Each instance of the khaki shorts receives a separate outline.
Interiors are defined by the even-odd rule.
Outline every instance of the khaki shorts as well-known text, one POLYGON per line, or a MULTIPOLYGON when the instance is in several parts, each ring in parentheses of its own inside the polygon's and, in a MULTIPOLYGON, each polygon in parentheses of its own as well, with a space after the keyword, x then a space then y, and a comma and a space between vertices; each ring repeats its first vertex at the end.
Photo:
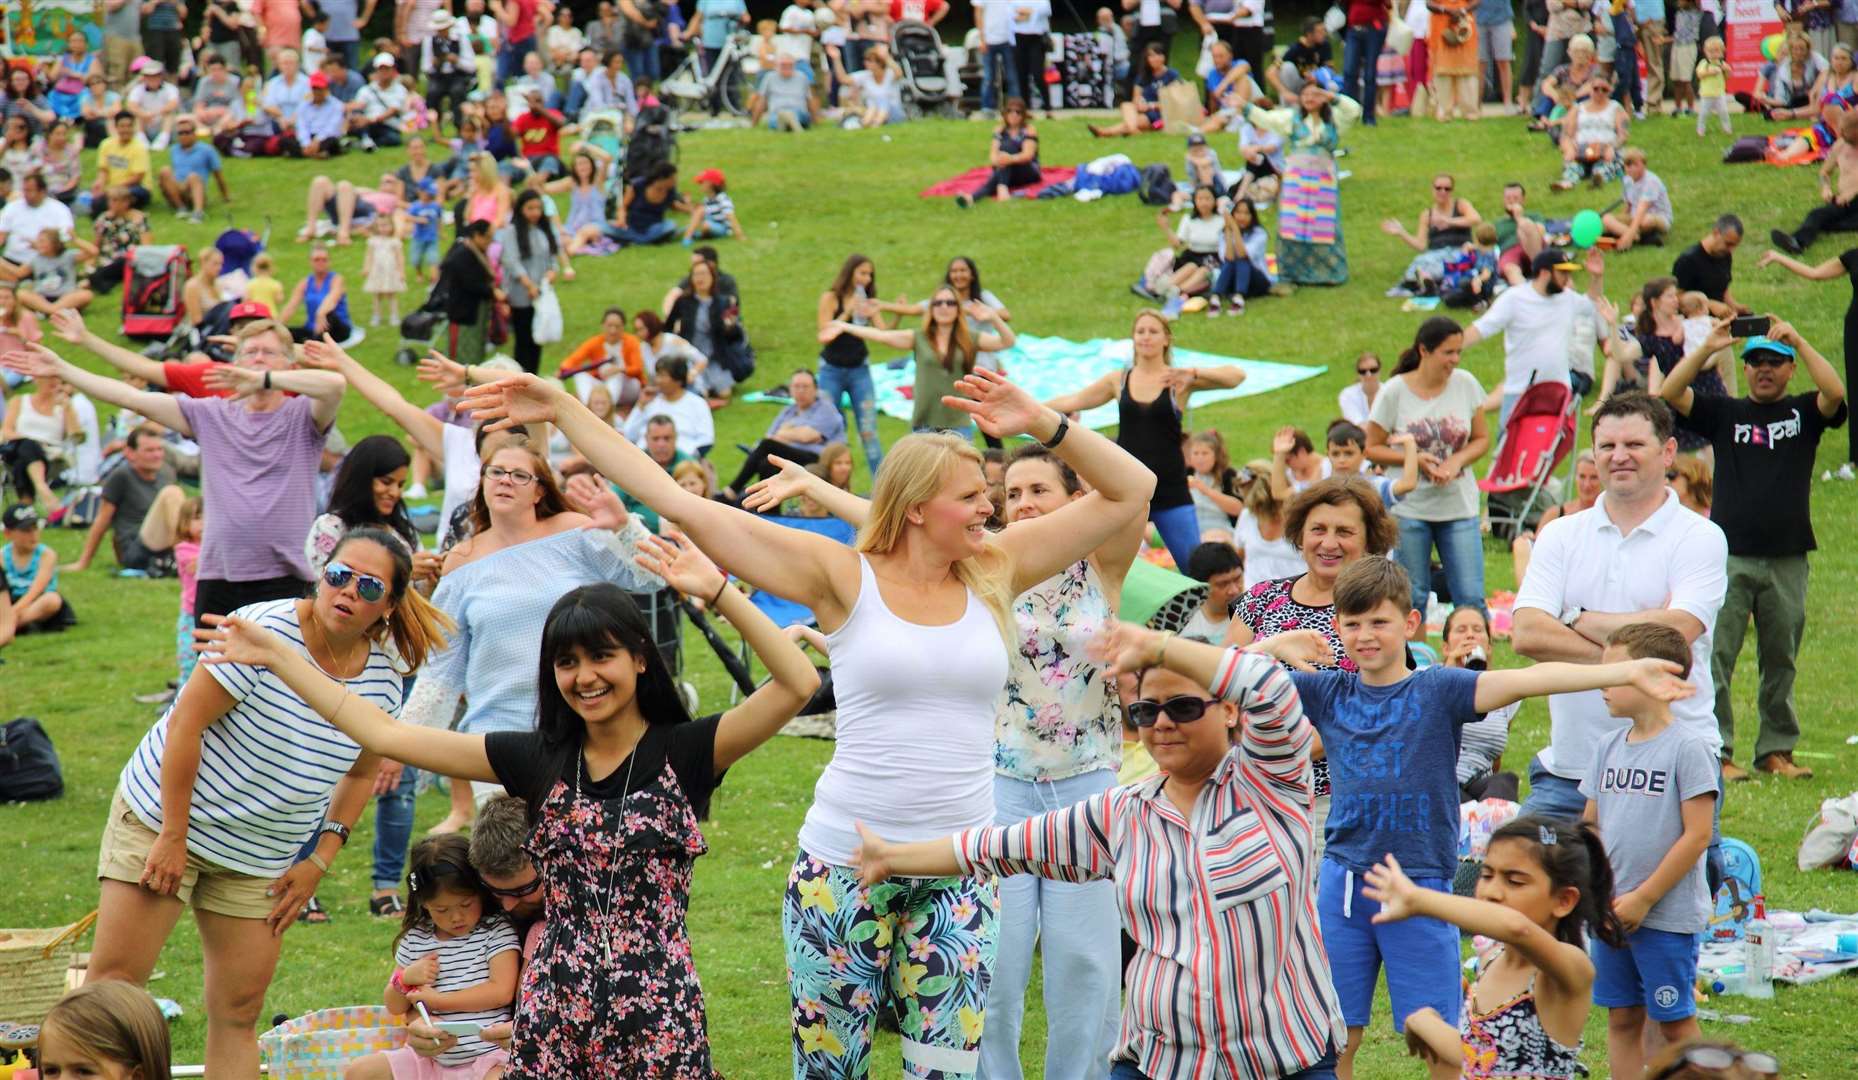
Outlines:
MULTIPOLYGON (((266 893, 275 880, 240 873, 208 862, 190 850, 177 894, 179 900, 200 910, 237 918, 260 919, 268 917, 277 901, 266 893)), ((140 884, 146 861, 158 836, 130 808, 119 789, 113 797, 109 817, 103 832, 98 867, 98 879, 140 884)))
POLYGON ((130 79, 129 65, 143 53, 140 37, 130 38, 107 36, 105 42, 105 54, 104 58, 106 78, 112 88, 123 89, 130 79))

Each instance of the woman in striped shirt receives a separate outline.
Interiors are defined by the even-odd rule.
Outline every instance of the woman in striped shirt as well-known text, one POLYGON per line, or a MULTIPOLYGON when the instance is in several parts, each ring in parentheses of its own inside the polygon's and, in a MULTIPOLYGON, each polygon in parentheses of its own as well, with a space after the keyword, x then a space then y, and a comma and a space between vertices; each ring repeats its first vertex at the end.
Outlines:
MULTIPOLYGON (((201 664, 124 768, 104 832, 99 860, 100 910, 89 978, 146 983, 184 906, 192 904, 205 955, 208 1071, 217 1076, 255 1076, 260 1062, 254 1028, 280 952, 280 939, 316 889, 370 796, 380 760, 327 722, 270 670, 239 664, 201 664), (320 842, 306 859, 296 862, 297 851, 321 828, 320 842)), ((326 675, 342 696, 395 714, 400 707, 403 672, 395 669, 384 646, 390 635, 409 672, 419 666, 449 625, 410 585, 412 555, 396 537, 375 527, 352 530, 332 554, 313 598, 264 602, 239 609, 240 617, 271 632, 281 649, 326 675)))
POLYGON ((1137 672, 1136 696, 1127 712, 1163 773, 1014 825, 971 829, 941 840, 889 843, 862 827, 858 858, 867 887, 892 877, 1028 873, 1060 881, 1113 880, 1124 924, 1136 943, 1120 1034, 1112 1058, 1111 1080, 1245 1078, 1249 1080, 1332 1080, 1343 1030, 1314 911, 1310 760, 1312 734, 1287 673, 1271 659, 1285 638, 1227 650, 1120 623, 1099 637, 1091 650, 1116 674, 1137 672))

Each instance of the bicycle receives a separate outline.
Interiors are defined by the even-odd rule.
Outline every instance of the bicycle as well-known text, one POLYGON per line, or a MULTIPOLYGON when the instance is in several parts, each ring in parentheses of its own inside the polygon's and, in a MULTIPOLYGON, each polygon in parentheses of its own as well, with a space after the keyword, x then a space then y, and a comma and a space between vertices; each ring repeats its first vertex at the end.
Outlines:
POLYGON ((744 31, 732 32, 707 72, 703 70, 702 49, 694 45, 683 62, 669 75, 660 81, 658 89, 664 97, 676 103, 680 110, 695 110, 713 106, 718 102, 732 114, 742 116, 747 114, 752 80, 759 72, 760 64, 753 51, 751 34, 744 31))

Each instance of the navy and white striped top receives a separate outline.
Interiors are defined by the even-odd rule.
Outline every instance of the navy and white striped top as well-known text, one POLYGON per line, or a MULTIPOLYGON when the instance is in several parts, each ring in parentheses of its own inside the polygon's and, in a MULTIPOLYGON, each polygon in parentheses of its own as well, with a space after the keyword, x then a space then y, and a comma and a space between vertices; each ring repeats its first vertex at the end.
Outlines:
MULTIPOLYGON (((202 731, 200 765, 191 801, 187 842, 189 852, 219 866, 253 876, 276 877, 290 868, 300 847, 321 826, 335 787, 360 756, 360 747, 313 711, 271 671, 240 664, 201 665, 236 700, 233 708, 202 731)), ((160 775, 172 706, 145 736, 121 773, 120 784, 127 803, 146 826, 159 831, 162 821, 160 775)), ((353 694, 396 716, 402 703, 402 676, 394 670, 387 653, 377 644, 371 647, 362 674, 344 683, 353 694)), ((307 657, 293 599, 252 604, 233 613, 278 634, 307 657)))
MULTIPOLYGON (((395 963, 403 968, 432 953, 438 954, 438 974, 431 986, 436 992, 447 993, 480 985, 490 980, 490 960, 499 954, 520 949, 520 940, 508 920, 500 915, 485 915, 469 933, 455 938, 440 938, 432 927, 423 925, 408 930, 395 949, 395 963)), ((470 1023, 483 1027, 512 1021, 514 991, 512 1001, 496 1007, 478 1010, 432 1011, 432 1018, 436 1021, 470 1023)), ((476 1035, 459 1035, 455 1046, 438 1055, 436 1060, 445 1067, 466 1064, 498 1048, 476 1035)))

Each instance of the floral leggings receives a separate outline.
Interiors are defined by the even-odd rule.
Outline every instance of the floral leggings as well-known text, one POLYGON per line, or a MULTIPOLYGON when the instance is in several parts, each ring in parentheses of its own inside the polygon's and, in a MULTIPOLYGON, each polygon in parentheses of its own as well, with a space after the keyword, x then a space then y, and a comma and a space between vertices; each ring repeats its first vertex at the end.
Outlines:
POLYGON ((802 852, 792 867, 783 904, 783 929, 793 1011, 793 1072, 796 1080, 861 1080, 868 1075, 874 1027, 882 1005, 895 1010, 902 1041, 903 1076, 925 1080, 963 1080, 975 1074, 996 945, 998 904, 996 880, 961 877, 896 879, 866 889, 853 868, 822 863, 802 852))

